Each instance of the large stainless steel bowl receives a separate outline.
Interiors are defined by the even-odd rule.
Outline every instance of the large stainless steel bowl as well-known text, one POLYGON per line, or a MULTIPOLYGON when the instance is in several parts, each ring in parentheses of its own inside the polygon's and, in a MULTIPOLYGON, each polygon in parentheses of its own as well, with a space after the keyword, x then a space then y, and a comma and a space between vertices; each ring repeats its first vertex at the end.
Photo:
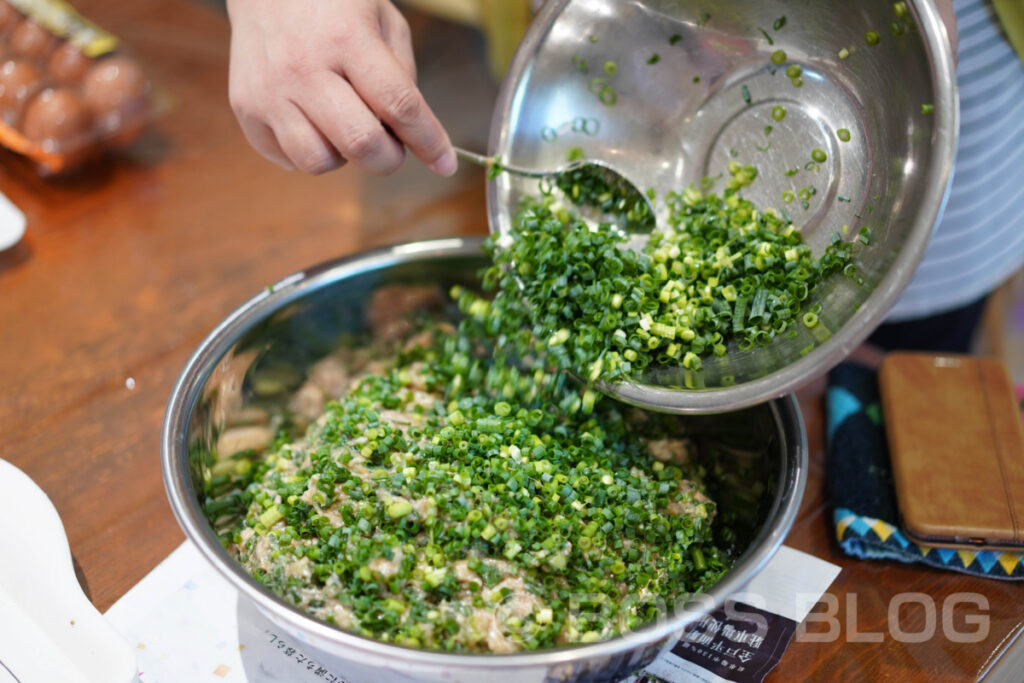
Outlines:
POLYGON ((425 680, 480 681, 486 676, 498 681, 587 680, 617 680, 655 657, 687 624, 743 586, 776 552, 797 513, 806 478, 807 451, 805 432, 796 401, 790 396, 730 415, 679 417, 690 421, 689 428, 716 447, 708 452, 713 497, 739 534, 734 547, 737 559, 731 571, 702 599, 637 632, 605 642, 555 650, 509 655, 460 655, 418 650, 391 645, 348 633, 311 618, 263 588, 224 550, 201 510, 206 462, 228 418, 256 400, 265 402, 275 383, 296 387, 307 367, 332 349, 345 334, 363 330, 374 291, 395 284, 477 285, 479 269, 487 263, 478 240, 453 239, 401 245, 327 263, 294 275, 263 291, 226 318, 200 345, 183 370, 168 403, 163 429, 162 452, 164 479, 171 505, 188 538, 197 545, 203 556, 270 619, 338 673, 353 681, 425 680))
MULTIPOLYGON (((816 2, 703 0, 547 0, 524 39, 502 87, 492 121, 489 153, 519 166, 549 169, 563 164, 570 148, 581 147, 586 156, 608 162, 642 189, 679 190, 725 171, 729 161, 756 165, 760 174, 742 194, 760 206, 787 210, 817 255, 837 233, 851 241, 863 224, 874 228, 873 244, 856 258, 864 285, 839 276, 817 291, 810 303, 822 305, 821 322, 813 331, 798 325, 796 339, 783 336, 770 345, 743 352, 731 343, 724 358, 706 358, 699 373, 672 368, 611 387, 620 398, 674 412, 704 412, 752 405, 795 388, 840 361, 880 323, 910 279, 945 203, 959 125, 953 56, 941 21, 930 0, 906 0, 907 15, 898 17, 892 1, 821 0, 816 2), (799 197, 786 204, 781 193, 814 187, 805 210, 799 197), (789 64, 802 67, 803 87, 794 87, 784 73, 789 64), (613 106, 599 101, 601 82, 618 95, 613 106), (817 168, 809 164, 813 148, 821 148, 829 158, 817 168), (781 48, 789 58, 781 65, 772 64, 771 54, 781 48), (880 43, 869 47, 864 34, 876 31, 880 43), (777 105, 788 112, 780 122, 771 115, 777 105), (851 132, 849 142, 836 137, 841 127, 851 132), (605 72, 606 61, 616 63, 614 76, 605 72), (923 104, 934 105, 934 113, 922 113, 923 104)), ((520 197, 537 191, 537 182, 503 173, 489 182, 488 203, 492 231, 508 232, 520 197)))

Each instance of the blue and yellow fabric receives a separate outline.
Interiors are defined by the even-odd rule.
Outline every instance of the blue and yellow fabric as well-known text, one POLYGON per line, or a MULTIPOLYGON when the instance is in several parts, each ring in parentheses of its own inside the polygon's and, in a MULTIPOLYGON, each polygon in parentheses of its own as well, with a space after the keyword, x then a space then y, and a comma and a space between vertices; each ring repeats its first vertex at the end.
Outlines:
POLYGON ((835 533, 841 548, 849 555, 863 559, 894 560, 909 563, 922 563, 938 568, 1001 579, 1024 579, 1024 553, 1007 553, 984 550, 960 550, 921 545, 910 541, 898 526, 898 512, 892 478, 875 370, 855 363, 843 363, 832 370, 828 376, 826 481, 834 516, 835 533))

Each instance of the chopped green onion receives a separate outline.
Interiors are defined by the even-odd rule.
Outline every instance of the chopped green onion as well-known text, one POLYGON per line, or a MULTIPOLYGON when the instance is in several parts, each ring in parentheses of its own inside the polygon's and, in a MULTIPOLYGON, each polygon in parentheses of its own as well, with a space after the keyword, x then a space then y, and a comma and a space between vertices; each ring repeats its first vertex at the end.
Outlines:
MULTIPOLYGON (((709 192, 716 177, 657 198, 665 213, 665 228, 652 234, 640 253, 623 247, 623 233, 608 223, 590 226, 576 210, 575 202, 603 203, 605 212, 623 212, 626 227, 640 215, 605 178, 571 172, 523 197, 508 238, 491 237, 484 245, 493 262, 482 275, 483 291, 451 288, 460 317, 457 328, 428 327, 430 341, 373 348, 396 365, 364 375, 303 434, 282 434, 264 456, 246 455, 247 468, 221 467, 209 482, 230 497, 203 505, 209 516, 244 515, 223 539, 259 582, 320 618, 333 618, 325 597, 345 606, 350 629, 365 636, 414 647, 470 652, 486 648, 470 621, 457 618, 457 609, 495 609, 513 594, 505 580, 520 579, 537 602, 524 614, 495 613, 501 632, 521 649, 555 648, 569 632, 586 641, 613 637, 623 616, 632 628, 649 622, 653 614, 622 602, 622 595, 644 590, 665 601, 704 589, 728 571, 732 556, 714 540, 732 538, 727 518, 693 493, 705 491, 700 464, 656 461, 648 444, 680 435, 677 420, 651 413, 641 425, 562 369, 593 384, 619 381, 666 366, 688 387, 702 388, 707 359, 770 344, 819 316, 820 306, 807 306, 819 283, 841 274, 863 281, 851 258, 872 235, 866 228, 850 243, 839 238, 815 257, 785 208, 761 210, 738 193, 759 175, 730 148, 724 192, 709 192), (569 613, 568 595, 600 595, 594 618, 569 613), (329 596, 308 600, 307 586, 330 586, 329 596), (677 515, 674 502, 695 510, 677 515)), ((823 341, 830 333, 819 321, 810 336, 823 341)))
POLYGON ((413 506, 407 501, 401 500, 392 503, 388 506, 387 511, 388 516, 393 519, 404 517, 413 511, 413 506))
POLYGON ((699 546, 694 545, 690 547, 691 556, 693 560, 695 568, 699 571, 704 571, 707 567, 707 563, 703 553, 699 546))
POLYGON ((608 106, 616 105, 617 99, 617 93, 608 86, 599 93, 599 98, 602 103, 608 106))
POLYGON ((284 514, 276 507, 272 507, 260 514, 258 518, 260 523, 268 529, 284 518, 284 514))

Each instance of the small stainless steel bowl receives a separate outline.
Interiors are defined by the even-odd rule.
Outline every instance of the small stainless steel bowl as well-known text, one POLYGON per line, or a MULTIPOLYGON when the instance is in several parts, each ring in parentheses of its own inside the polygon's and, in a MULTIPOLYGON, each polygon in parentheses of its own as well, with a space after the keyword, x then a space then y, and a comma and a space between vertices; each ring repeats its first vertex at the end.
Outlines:
MULTIPOLYGON (((760 207, 785 209, 819 256, 835 234, 852 241, 861 225, 873 227, 872 245, 856 258, 863 286, 837 276, 815 292, 810 303, 823 306, 814 330, 796 324, 796 338, 783 334, 770 344, 742 352, 733 341, 724 357, 707 357, 698 373, 670 367, 607 388, 623 400, 671 412, 710 412, 745 407, 792 390, 840 362, 880 323, 910 279, 943 208, 950 180, 958 129, 958 103, 953 58, 944 27, 931 1, 906 0, 907 15, 898 16, 891 1, 824 0, 817 2, 692 0, 548 0, 524 37, 500 91, 491 126, 490 153, 523 168, 550 168, 564 163, 570 148, 581 147, 585 158, 606 161, 641 189, 678 190, 725 172, 730 161, 757 166, 758 178, 741 193, 760 207), (781 194, 814 187, 805 210, 798 196, 788 204, 781 194), (794 87, 784 72, 790 64, 802 68, 803 86, 794 87), (811 155, 815 147, 825 151, 828 160, 815 166, 811 155), (600 101, 605 85, 616 93, 614 105, 600 101), (775 65, 770 58, 775 50, 785 50, 787 61, 775 65), (879 43, 869 47, 864 34, 876 31, 879 43), (775 107, 786 108, 782 121, 772 117, 775 107), (836 135, 843 127, 851 133, 847 142, 836 135), (931 114, 921 112, 924 104, 935 106, 931 114)), ((538 192, 536 182, 502 173, 488 183, 488 202, 491 231, 509 232, 520 197, 538 192)), ((722 192, 723 179, 712 190, 722 192)))
POLYGON ((374 291, 392 284, 469 285, 478 285, 480 269, 488 263, 478 239, 451 239, 407 244, 330 262, 291 276, 253 297, 219 324, 199 346, 183 370, 170 397, 163 426, 162 459, 165 484, 172 508, 187 536, 238 592, 324 664, 352 681, 482 681, 486 675, 498 681, 587 680, 615 681, 651 660, 678 635, 683 627, 740 589, 775 553, 795 518, 806 481, 807 447, 803 423, 796 400, 790 396, 729 415, 679 417, 694 431, 716 444, 711 493, 721 513, 736 515, 736 565, 700 601, 634 633, 605 642, 553 650, 504 655, 464 655, 412 649, 368 639, 315 620, 262 587, 225 551, 201 510, 205 471, 204 456, 211 452, 229 417, 256 400, 267 401, 267 378, 293 385, 303 380, 305 368, 333 349, 342 335, 362 330, 374 291))

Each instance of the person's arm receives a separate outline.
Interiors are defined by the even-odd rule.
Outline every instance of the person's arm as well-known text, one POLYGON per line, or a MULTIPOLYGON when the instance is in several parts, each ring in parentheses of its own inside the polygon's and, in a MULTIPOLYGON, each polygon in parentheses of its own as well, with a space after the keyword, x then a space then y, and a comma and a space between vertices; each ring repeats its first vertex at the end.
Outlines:
POLYGON ((402 164, 406 147, 437 174, 451 175, 457 164, 448 136, 416 86, 416 71, 408 25, 399 11, 387 0, 227 0, 232 29, 229 86, 229 101, 250 144, 263 155, 286 168, 297 168, 312 174, 320 174, 350 162, 373 174, 390 174, 402 164))
POLYGON ((945 27, 952 49, 955 62, 957 58, 958 40, 958 31, 955 13, 953 7, 953 0, 935 0, 935 4, 945 27))

